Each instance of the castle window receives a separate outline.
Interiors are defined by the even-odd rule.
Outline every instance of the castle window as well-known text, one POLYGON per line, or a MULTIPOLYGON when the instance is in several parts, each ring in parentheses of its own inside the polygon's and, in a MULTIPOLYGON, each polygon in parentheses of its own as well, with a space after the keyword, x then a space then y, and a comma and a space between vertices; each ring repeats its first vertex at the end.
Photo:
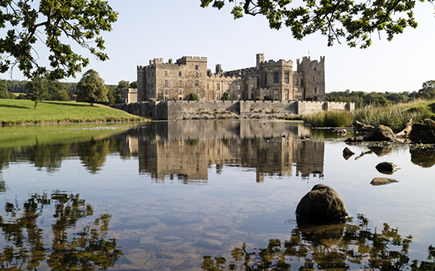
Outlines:
POLYGON ((199 81, 197 80, 195 80, 195 86, 199 86, 199 81))
POLYGON ((303 79, 301 79, 301 86, 304 86, 303 81, 303 79))
POLYGON ((195 65, 195 70, 198 70, 198 65, 195 65))
POLYGON ((207 90, 209 90, 209 83, 207 83, 207 90))
POLYGON ((316 71, 316 67, 314 67, 314 71, 316 71))
POLYGON ((295 86, 298 86, 298 79, 295 79, 295 86))
POLYGON ((315 81, 315 77, 313 75, 313 81, 315 81))
POLYGON ((164 85, 166 87, 168 87, 168 80, 165 80, 164 85))
POLYGON ((231 85, 229 84, 227 84, 227 90, 230 90, 231 89, 231 85))
POLYGON ((168 74, 168 72, 166 71, 164 71, 164 75, 167 76, 168 74))
POLYGON ((264 77, 264 84, 267 85, 267 74, 265 74, 264 77))
POLYGON ((165 90, 165 94, 168 94, 168 90, 166 88, 165 90))
POLYGON ((182 94, 182 89, 179 89, 179 94, 182 94))
POLYGON ((195 92, 198 93, 198 89, 196 89, 195 92))
POLYGON ((220 84, 218 84, 220 83, 216 84, 216 89, 219 90, 220 90, 220 84))
POLYGON ((317 88, 316 86, 314 92, 317 93, 317 88))
POLYGON ((195 76, 198 77, 198 72, 197 73, 196 71, 195 76))
POLYGON ((254 90, 255 87, 254 84, 251 84, 251 90, 254 90))
POLYGON ((242 90, 241 89, 241 85, 240 84, 238 85, 237 86, 238 91, 242 90))
POLYGON ((279 74, 280 73, 276 72, 274 74, 274 82, 275 84, 279 83, 279 74))
POLYGON ((182 76, 182 72, 180 70, 178 74, 180 75, 178 76, 182 76))
POLYGON ((182 81, 180 79, 179 83, 179 87, 182 87, 182 81))
POLYGON ((285 83, 288 84, 289 82, 289 72, 286 72, 285 75, 285 83))
POLYGON ((216 94, 216 100, 219 100, 220 98, 220 94, 216 94))

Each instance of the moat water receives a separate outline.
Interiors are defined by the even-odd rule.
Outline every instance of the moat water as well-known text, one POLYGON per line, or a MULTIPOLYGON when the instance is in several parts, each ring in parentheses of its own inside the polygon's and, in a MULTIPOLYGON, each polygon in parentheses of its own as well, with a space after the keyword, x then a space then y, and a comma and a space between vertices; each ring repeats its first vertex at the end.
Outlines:
POLYGON ((127 124, 107 125, 28 127, 0 127, 0 206, 0 269, 13 270, 174 270, 245 270, 362 269, 403 270, 434 269, 435 243, 435 153, 432 149, 415 151, 405 144, 392 144, 388 146, 364 145, 347 146, 339 136, 324 130, 311 130, 300 123, 253 121, 186 121, 182 122, 158 122, 135 126, 127 124), (296 219, 295 211, 298 201, 318 183, 329 185, 340 194, 350 215, 346 224, 316 226, 296 219), (390 176, 378 172, 374 166, 385 161, 397 164, 401 168, 390 176), (388 185, 374 186, 369 183, 376 177, 388 177, 399 181, 388 185), (345 159, 342 152, 346 146, 356 154, 345 159))

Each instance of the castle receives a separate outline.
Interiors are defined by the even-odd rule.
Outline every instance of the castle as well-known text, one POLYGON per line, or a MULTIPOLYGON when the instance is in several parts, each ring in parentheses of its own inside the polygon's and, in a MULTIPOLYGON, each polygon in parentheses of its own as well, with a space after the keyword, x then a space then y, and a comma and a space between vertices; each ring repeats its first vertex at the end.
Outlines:
POLYGON ((303 57, 301 62, 298 58, 296 71, 293 70, 293 60, 265 61, 264 54, 256 54, 256 67, 253 67, 231 71, 223 71, 220 64, 216 65, 215 74, 207 68, 207 57, 182 57, 174 63, 171 58, 166 64, 162 58, 150 60, 149 66, 137 66, 137 101, 140 102, 154 99, 162 101, 167 100, 188 100, 191 92, 196 93, 201 101, 215 101, 220 100, 226 92, 231 100, 248 100, 263 99, 268 96, 274 96, 275 100, 283 101, 300 100, 325 101, 325 74, 324 69, 325 57, 320 57, 320 61, 312 60, 308 57, 303 57))

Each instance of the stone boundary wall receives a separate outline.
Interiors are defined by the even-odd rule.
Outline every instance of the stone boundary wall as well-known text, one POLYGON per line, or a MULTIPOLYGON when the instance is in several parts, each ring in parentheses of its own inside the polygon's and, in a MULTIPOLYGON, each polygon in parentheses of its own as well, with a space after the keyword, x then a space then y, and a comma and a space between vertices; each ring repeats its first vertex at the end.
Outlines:
POLYGON ((238 119, 242 118, 253 119, 275 119, 298 114, 302 115, 315 113, 323 111, 351 111, 355 110, 355 103, 333 102, 297 101, 207 101, 163 101, 161 102, 142 102, 126 104, 116 104, 110 105, 114 108, 120 109, 135 115, 153 117, 157 119, 168 120, 199 119, 238 119))

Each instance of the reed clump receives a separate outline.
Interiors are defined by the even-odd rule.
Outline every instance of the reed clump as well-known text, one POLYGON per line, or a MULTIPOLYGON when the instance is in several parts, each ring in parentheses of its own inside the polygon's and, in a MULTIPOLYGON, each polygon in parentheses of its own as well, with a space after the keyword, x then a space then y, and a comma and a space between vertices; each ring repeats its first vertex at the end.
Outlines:
POLYGON ((328 112, 321 112, 309 115, 305 117, 304 116, 304 121, 313 127, 346 127, 351 125, 353 120, 352 118, 352 114, 350 112, 346 111, 332 111, 328 112))

